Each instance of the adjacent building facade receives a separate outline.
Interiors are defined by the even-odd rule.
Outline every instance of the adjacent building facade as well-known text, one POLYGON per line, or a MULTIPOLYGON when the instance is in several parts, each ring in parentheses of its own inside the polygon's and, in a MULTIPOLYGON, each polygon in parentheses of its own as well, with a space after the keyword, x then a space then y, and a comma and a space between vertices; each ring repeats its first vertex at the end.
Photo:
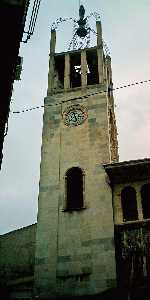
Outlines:
POLYGON ((0 56, 0 63, 1 67, 0 76, 0 120, 1 124, 0 129, 0 170, 1 168, 3 153, 2 154, 3 147, 4 137, 6 133, 10 106, 11 97, 12 95, 13 83, 15 79, 16 68, 19 62, 20 57, 18 57, 20 45, 23 35, 28 8, 30 0, 0 0, 0 35, 1 39, 0 56))

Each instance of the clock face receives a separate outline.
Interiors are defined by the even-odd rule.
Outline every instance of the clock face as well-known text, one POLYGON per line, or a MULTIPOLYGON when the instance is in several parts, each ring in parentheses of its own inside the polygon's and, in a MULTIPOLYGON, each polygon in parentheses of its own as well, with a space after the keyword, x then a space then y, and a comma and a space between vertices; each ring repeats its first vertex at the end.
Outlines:
POLYGON ((73 105, 75 106, 72 106, 66 109, 63 114, 63 117, 65 125, 70 126, 75 126, 80 125, 86 120, 87 116, 87 112, 86 108, 82 107, 84 106, 77 105, 73 105))

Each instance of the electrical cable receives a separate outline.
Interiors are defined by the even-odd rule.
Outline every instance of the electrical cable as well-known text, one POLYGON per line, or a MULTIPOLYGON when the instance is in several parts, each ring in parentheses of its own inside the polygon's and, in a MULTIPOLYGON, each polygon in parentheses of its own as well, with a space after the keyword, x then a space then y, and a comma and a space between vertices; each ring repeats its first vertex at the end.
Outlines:
POLYGON ((27 36, 25 40, 22 40, 22 42, 27 43, 27 42, 30 38, 32 34, 33 36, 34 31, 37 18, 38 14, 41 1, 42 0, 34 0, 34 2, 32 12, 30 21, 29 26, 29 28, 27 32, 25 30, 24 33, 28 35, 27 36))
POLYGON ((141 85, 146 83, 150 83, 150 79, 146 80, 144 80, 136 82, 134 82, 124 85, 119 86, 115 88, 110 88, 109 86, 107 90, 102 90, 97 92, 91 93, 88 94, 83 96, 71 98, 71 99, 64 100, 60 102, 48 104, 38 106, 34 107, 26 108, 22 110, 18 111, 10 111, 11 114, 18 114, 35 110, 50 106, 55 106, 60 105, 67 102, 83 99, 89 98, 90 96, 94 96, 103 93, 107 93, 112 91, 116 91, 122 89, 130 87, 135 87, 133 86, 141 85))

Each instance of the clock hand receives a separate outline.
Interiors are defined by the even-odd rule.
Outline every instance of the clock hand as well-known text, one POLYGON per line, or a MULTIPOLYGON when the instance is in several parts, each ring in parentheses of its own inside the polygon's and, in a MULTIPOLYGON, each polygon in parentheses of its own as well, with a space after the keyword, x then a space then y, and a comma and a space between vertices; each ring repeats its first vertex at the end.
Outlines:
POLYGON ((75 119, 76 122, 77 120, 77 118, 75 112, 73 112, 75 119))

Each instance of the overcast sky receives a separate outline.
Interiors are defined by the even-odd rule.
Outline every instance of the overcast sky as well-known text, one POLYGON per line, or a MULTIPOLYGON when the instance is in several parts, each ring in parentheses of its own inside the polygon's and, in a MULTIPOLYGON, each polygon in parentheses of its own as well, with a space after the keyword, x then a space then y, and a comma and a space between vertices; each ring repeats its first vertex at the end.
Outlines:
MULTIPOLYGON (((40 159, 43 109, 20 114, 10 114, 8 135, 5 139, 3 164, 0 174, 0 234, 31 224, 36 222, 39 178, 40 168, 40 159)), ((103 37, 111 52, 113 77, 114 87, 142 80, 150 79, 150 0, 91 0, 84 1, 80 2, 85 5, 86 14, 95 11, 100 13, 103 27, 103 37)), ((34 34, 30 41, 26 44, 21 45, 20 53, 24 60, 23 65, 22 80, 14 84, 14 92, 12 98, 11 110, 13 111, 35 106, 42 105, 47 91, 48 58, 49 52, 50 30, 51 24, 59 17, 78 17, 78 12, 79 0, 66 0, 58 1, 42 0, 34 34)), ((116 115, 118 130, 119 149, 120 161, 150 157, 150 84, 145 84, 125 89, 114 92, 116 108, 116 115)), ((57 51, 60 52, 66 50, 71 38, 71 23, 68 25, 62 25, 58 28, 57 37, 57 51)), ((94 22, 90 25, 94 28, 94 22)), ((30 7, 32 7, 33 0, 32 0, 30 7)))

